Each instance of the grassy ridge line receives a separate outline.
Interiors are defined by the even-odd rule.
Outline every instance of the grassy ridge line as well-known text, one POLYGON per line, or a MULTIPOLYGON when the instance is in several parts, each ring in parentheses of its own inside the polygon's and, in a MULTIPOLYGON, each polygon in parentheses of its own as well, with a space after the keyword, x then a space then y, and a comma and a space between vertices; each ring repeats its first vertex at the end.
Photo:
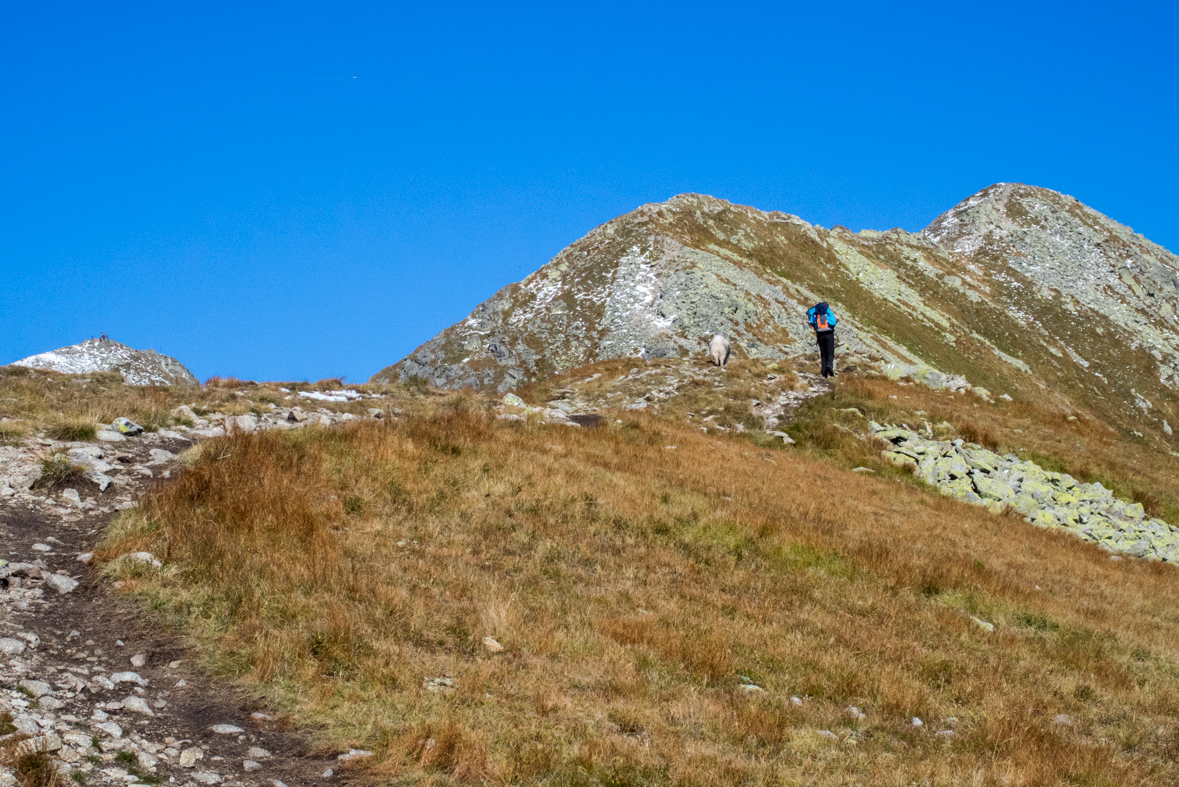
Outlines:
POLYGON ((147 548, 167 559, 164 573, 122 574, 128 585, 196 627, 220 669, 252 679, 306 722, 323 724, 325 746, 362 744, 378 751, 372 777, 557 784, 873 783, 1144 784, 1174 779, 1179 690, 1174 653, 1179 623, 1163 601, 1176 592, 1173 567, 1129 561, 1114 563, 1092 546, 928 494, 914 485, 853 474, 823 459, 702 436, 695 427, 639 416, 606 430, 499 424, 458 398, 457 405, 400 423, 210 440, 190 470, 118 522, 107 538, 105 557, 147 548), (432 693, 424 684, 442 676, 455 688, 432 693), (507 651, 491 655, 479 642, 494 636, 507 651), (996 634, 984 634, 967 615, 996 623, 996 634), (846 715, 852 703, 868 713, 862 722, 846 715), (742 675, 766 690, 749 694, 742 675))

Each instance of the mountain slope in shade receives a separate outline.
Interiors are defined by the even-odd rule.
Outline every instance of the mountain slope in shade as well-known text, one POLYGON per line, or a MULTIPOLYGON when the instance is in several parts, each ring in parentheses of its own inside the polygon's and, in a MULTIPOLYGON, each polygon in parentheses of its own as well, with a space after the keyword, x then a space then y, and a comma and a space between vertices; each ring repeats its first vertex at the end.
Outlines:
POLYGON ((912 373, 940 383, 945 375, 1019 399, 1050 400, 1065 409, 1084 408, 1128 429, 1152 428, 1167 435, 1177 419, 1175 389, 1179 358, 1179 258, 1067 195, 1020 184, 995 184, 937 218, 923 233, 827 230, 781 212, 766 212, 691 193, 639 208, 593 230, 523 281, 503 288, 475 311, 372 379, 377 383, 420 377, 437 386, 492 388, 500 390, 601 359, 624 357, 704 357, 712 333, 731 336, 737 356, 776 359, 813 352, 813 336, 802 320, 806 308, 821 299, 829 302, 841 318, 839 365, 894 374, 912 373))
POLYGON ((199 385, 197 378, 176 359, 150 350, 137 350, 117 342, 100 338, 15 361, 11 365, 75 374, 87 374, 97 372, 112 371, 121 373, 126 383, 132 385, 199 385))

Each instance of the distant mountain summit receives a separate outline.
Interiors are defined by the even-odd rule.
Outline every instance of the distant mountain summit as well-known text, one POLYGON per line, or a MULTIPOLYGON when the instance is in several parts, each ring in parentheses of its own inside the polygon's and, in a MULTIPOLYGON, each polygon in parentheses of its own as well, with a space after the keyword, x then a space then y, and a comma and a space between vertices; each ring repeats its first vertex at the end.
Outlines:
POLYGON ((437 386, 490 388, 501 390, 601 359, 625 357, 705 357, 708 339, 716 332, 732 337, 736 356, 778 359, 814 352, 813 335, 803 321, 806 307, 826 300, 840 317, 840 363, 960 387, 961 379, 990 392, 1092 409, 1131 430, 1146 425, 1167 433, 1179 419, 1176 391, 1179 364, 1179 257, 1069 196, 1022 184, 996 184, 964 200, 921 232, 824 229, 782 212, 765 212, 702 195, 682 194, 662 204, 649 204, 598 227, 520 283, 507 286, 455 324, 373 378, 376 383, 420 377, 437 386))
POLYGON ((120 372, 127 384, 140 386, 151 385, 199 385, 197 378, 176 359, 150 350, 137 350, 123 344, 107 339, 90 339, 79 344, 36 355, 16 361, 11 365, 75 374, 84 374, 107 371, 120 372))

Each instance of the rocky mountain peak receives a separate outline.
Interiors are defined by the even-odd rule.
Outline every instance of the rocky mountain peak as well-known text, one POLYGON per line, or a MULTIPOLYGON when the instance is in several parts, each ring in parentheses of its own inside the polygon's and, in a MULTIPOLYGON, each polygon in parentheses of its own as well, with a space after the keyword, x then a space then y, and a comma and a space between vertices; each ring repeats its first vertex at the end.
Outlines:
POLYGON ((103 337, 15 361, 12 365, 72 374, 86 374, 111 371, 120 373, 128 385, 199 385, 197 378, 176 359, 150 350, 138 350, 103 337))
POLYGON ((1063 408, 1092 407, 1131 430, 1145 424, 1166 433, 1179 418, 1179 257, 1071 197, 1025 184, 1000 183, 982 190, 940 216, 922 232, 826 229, 779 211, 766 212, 702 194, 680 194, 663 203, 648 204, 596 228, 519 283, 508 285, 461 321, 373 377, 374 383, 423 378, 435 386, 506 389, 607 358, 705 358, 708 340, 717 332, 731 338, 736 356, 774 361, 814 353, 814 339, 802 316, 817 301, 827 301, 840 317, 838 365, 960 388, 967 384, 1019 398, 1048 400, 1063 408))

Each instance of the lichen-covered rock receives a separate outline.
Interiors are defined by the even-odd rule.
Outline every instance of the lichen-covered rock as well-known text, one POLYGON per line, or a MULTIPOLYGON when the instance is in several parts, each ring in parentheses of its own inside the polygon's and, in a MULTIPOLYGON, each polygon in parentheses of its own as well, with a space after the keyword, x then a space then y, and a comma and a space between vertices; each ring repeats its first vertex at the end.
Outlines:
POLYGON ((1148 518, 1142 505, 1117 499, 1099 483, 1081 484, 1069 475, 1052 472, 1011 455, 1001 456, 975 445, 965 444, 960 440, 940 441, 930 440, 911 430, 871 423, 875 436, 893 445, 881 455, 895 464, 915 466, 917 475, 948 497, 986 507, 995 514, 1010 508, 1020 513, 1031 523, 1039 527, 1064 529, 1083 539, 1094 542, 1109 550, 1143 558, 1179 562, 1179 531, 1159 519, 1148 518))

